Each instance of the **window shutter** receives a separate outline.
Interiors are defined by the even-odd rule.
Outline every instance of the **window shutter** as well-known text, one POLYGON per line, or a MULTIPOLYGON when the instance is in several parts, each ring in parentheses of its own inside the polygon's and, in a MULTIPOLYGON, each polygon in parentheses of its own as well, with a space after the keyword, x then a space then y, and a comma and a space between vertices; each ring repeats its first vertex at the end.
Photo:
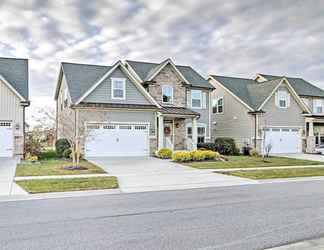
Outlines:
POLYGON ((287 92, 287 107, 290 107, 290 101, 291 97, 290 99, 290 93, 287 92))
POLYGON ((202 95, 202 108, 205 109, 206 109, 207 101, 207 97, 205 92, 203 92, 202 95))
POLYGON ((275 104, 278 108, 279 106, 279 97, 278 90, 275 94, 275 104))
POLYGON ((187 91, 187 107, 190 108, 191 108, 191 91, 189 91, 191 90, 187 91))

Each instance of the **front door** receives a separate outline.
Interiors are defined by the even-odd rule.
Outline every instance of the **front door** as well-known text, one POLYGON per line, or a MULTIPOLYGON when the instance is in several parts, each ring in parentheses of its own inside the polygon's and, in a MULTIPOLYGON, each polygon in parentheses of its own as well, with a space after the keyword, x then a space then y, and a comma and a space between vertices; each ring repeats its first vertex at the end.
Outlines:
POLYGON ((168 148, 173 150, 173 122, 171 121, 165 121, 164 124, 164 147, 168 148))

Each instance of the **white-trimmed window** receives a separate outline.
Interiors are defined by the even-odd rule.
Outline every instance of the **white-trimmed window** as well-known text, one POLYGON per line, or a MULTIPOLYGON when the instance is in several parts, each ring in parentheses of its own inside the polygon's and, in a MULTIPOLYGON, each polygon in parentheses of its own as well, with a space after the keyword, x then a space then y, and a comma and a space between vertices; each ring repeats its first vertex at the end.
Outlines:
POLYGON ((278 107, 281 108, 287 108, 288 106, 288 95, 287 91, 283 90, 279 90, 278 93, 278 107))
POLYGON ((217 113, 222 114, 224 111, 224 99, 223 97, 219 97, 219 98, 214 99, 212 103, 212 105, 213 113, 217 113))
POLYGON ((173 102, 173 86, 169 85, 163 85, 162 88, 162 102, 168 104, 172 104, 173 102))
POLYGON ((122 78, 112 78, 111 96, 112 99, 117 99, 124 100, 126 97, 126 89, 125 91, 126 83, 126 79, 122 78))
POLYGON ((322 114, 323 112, 323 100, 321 99, 314 99, 313 104, 313 113, 318 114, 322 114))
POLYGON ((200 90, 191 90, 191 108, 198 109, 205 109, 206 107, 207 97, 206 93, 200 90))
MULTIPOLYGON (((197 126, 197 142, 199 143, 203 143, 205 142, 206 134, 206 124, 200 123, 198 123, 197 126)), ((192 124, 187 124, 187 136, 188 138, 192 138, 192 124)))

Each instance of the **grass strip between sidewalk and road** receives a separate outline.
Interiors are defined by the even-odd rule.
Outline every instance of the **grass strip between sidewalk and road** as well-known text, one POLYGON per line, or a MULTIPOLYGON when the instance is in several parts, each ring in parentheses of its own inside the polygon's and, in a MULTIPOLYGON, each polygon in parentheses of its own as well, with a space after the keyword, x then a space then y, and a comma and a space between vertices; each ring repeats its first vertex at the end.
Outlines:
POLYGON ((302 168, 279 169, 249 170, 229 171, 223 172, 219 171, 215 171, 214 173, 218 173, 240 177, 252 179, 267 179, 284 178, 303 177, 307 177, 324 176, 324 167, 308 168, 304 168, 300 167, 302 168))
POLYGON ((210 169, 243 168, 255 168, 260 167, 264 168, 269 167, 292 166, 320 165, 324 166, 324 162, 297 159, 282 157, 276 157, 272 156, 264 159, 264 161, 262 157, 240 156, 225 156, 229 161, 215 161, 197 162, 193 162, 184 164, 184 165, 199 169, 210 169))
POLYGON ((95 190, 104 189, 114 189, 118 188, 118 181, 116 177, 112 176, 108 177, 94 177, 84 178, 62 179, 54 179, 36 180, 32 180, 16 181, 16 183, 28 192, 33 194, 36 193, 62 192, 75 191, 95 190))
POLYGON ((62 175, 68 175, 91 174, 98 174, 107 173, 103 169, 97 166, 92 163, 85 160, 80 161, 80 166, 86 168, 85 170, 72 170, 64 169, 64 167, 71 166, 72 164, 71 160, 55 159, 50 160, 44 160, 37 163, 22 163, 17 165, 16 172, 16 177, 27 176, 39 176, 62 175))

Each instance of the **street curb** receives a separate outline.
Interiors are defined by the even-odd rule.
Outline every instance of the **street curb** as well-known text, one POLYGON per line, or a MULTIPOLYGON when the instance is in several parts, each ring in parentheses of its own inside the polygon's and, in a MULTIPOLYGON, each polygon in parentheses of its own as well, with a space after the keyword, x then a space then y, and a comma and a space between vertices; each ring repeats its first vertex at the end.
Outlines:
POLYGON ((324 236, 323 238, 319 238, 305 241, 298 242, 290 244, 277 247, 273 248, 265 249, 268 250, 308 250, 323 250, 324 248, 324 236))
POLYGON ((62 192, 49 193, 39 194, 17 195, 4 196, 0 196, 0 203, 3 202, 21 201, 36 200, 51 199, 64 198, 83 197, 92 196, 109 195, 116 194, 120 194, 122 193, 120 189, 118 188, 116 189, 98 190, 82 191, 62 192))

